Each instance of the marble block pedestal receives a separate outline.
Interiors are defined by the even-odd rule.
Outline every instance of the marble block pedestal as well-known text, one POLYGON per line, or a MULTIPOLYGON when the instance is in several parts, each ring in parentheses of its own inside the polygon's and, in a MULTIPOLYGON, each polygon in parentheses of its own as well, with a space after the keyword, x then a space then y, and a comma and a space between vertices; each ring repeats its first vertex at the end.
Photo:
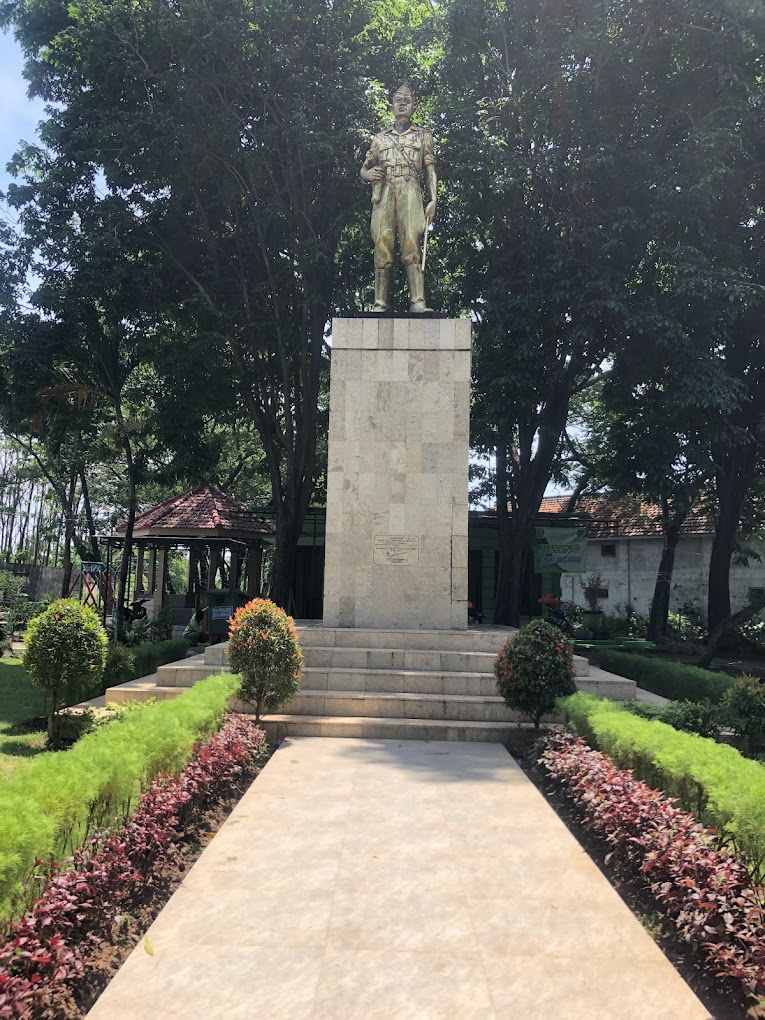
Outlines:
POLYGON ((371 317, 333 320, 329 428, 328 471, 323 620, 326 627, 429 629, 463 629, 467 628, 468 484, 471 324, 469 319, 371 317))

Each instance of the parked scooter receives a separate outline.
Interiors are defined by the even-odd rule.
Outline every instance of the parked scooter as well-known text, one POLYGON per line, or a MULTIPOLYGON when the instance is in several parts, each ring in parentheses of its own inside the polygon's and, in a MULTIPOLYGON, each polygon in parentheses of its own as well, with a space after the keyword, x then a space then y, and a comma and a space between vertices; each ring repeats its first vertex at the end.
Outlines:
POLYGON ((571 621, 561 607, 559 599, 552 595, 544 595, 539 599, 539 603, 547 610, 546 621, 561 630, 566 636, 571 637, 574 629, 571 621))
POLYGON ((133 600, 130 604, 126 604, 123 609, 123 614, 124 620, 127 626, 131 626, 135 621, 147 619, 148 615, 144 603, 150 601, 150 598, 137 599, 133 600))

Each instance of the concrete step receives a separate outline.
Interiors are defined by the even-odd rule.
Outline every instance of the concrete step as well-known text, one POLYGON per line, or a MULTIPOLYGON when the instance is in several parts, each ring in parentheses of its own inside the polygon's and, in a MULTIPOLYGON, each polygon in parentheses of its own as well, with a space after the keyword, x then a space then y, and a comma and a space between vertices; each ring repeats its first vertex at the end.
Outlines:
MULTIPOLYGON (((340 661, 345 661, 345 652, 351 652, 350 659, 356 658, 356 651, 367 652, 366 661, 380 663, 375 666, 326 667, 316 663, 313 655, 307 656, 308 663, 303 670, 301 686, 313 690, 328 689, 370 691, 492 695, 496 693, 494 673, 484 667, 492 665, 496 657, 482 653, 459 653, 432 651, 397 652, 392 650, 308 649, 309 652, 321 651, 332 657, 339 653, 340 661), (385 668, 383 662, 398 662, 401 658, 408 664, 403 668, 385 668), (456 668, 463 662, 474 668, 468 669, 456 668), (482 665, 484 670, 475 668, 482 665)), ((198 681, 216 673, 229 670, 228 664, 205 663, 194 660, 183 660, 158 667, 157 675, 160 686, 190 687, 198 681)), ((588 661, 575 655, 574 664, 576 677, 586 677, 590 669, 588 661)))
POLYGON ((505 743, 513 733, 522 728, 530 728, 526 724, 512 723, 481 722, 357 717, 304 716, 283 714, 271 714, 262 718, 261 725, 266 732, 270 743, 274 745, 289 736, 360 737, 382 739, 444 741, 475 741, 505 743))
POLYGON ((397 694, 408 693, 486 696, 496 694, 496 680, 492 674, 450 672, 393 670, 335 669, 325 670, 310 668, 302 670, 301 688, 317 691, 326 690, 397 694))
POLYGON ((142 678, 108 689, 104 696, 105 705, 147 701, 152 698, 159 700, 175 697, 184 692, 182 688, 157 686, 155 673, 142 678))
MULTIPOLYGON (((441 695, 413 693, 368 693, 356 691, 336 690, 323 691, 301 690, 282 710, 282 714, 305 716, 389 718, 494 722, 518 722, 523 718, 517 713, 508 709, 501 698, 464 695, 441 695)), ((552 715, 547 721, 564 721, 552 715)))
POLYGON ((157 668, 157 682, 162 686, 190 687, 200 680, 212 675, 229 671, 228 665, 207 664, 199 657, 195 659, 188 659, 162 665, 157 668))
POLYGON ((309 646, 303 649, 305 667, 322 668, 394 669, 435 671, 487 673, 492 672, 496 656, 494 652, 461 652, 432 649, 354 648, 309 646))
POLYGON ((298 624, 298 638, 302 648, 306 649, 310 647, 413 650, 439 650, 444 651, 497 653, 510 638, 517 634, 517 629, 484 625, 472 626, 463 630, 378 630, 367 628, 325 628, 317 622, 298 624))
POLYGON ((310 667, 304 668, 301 678, 301 689, 313 691, 354 691, 362 693, 460 695, 479 696, 496 695, 496 681, 493 674, 425 671, 342 669, 318 669, 310 667))

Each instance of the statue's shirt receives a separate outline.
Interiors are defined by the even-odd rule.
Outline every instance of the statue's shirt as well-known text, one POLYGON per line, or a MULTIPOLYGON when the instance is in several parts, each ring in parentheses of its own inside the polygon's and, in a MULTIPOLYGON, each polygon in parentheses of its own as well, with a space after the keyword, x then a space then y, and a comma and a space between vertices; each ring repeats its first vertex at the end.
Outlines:
POLYGON ((401 178, 418 181, 424 167, 435 165, 435 155, 432 134, 427 130, 412 123, 404 132, 399 133, 393 127, 374 136, 364 164, 366 169, 376 165, 382 166, 386 172, 386 180, 401 178))

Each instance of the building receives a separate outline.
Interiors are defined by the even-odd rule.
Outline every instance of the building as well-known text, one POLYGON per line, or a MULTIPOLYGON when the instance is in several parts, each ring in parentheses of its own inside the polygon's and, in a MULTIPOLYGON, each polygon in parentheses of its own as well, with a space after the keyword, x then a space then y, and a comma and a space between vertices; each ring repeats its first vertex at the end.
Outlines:
MULTIPOLYGON (((664 543, 659 506, 635 499, 615 499, 606 494, 581 497, 577 504, 577 514, 587 521, 587 573, 600 572, 603 579, 603 607, 607 613, 621 615, 629 604, 639 615, 648 615, 664 543)), ((682 529, 678 543, 672 580, 670 610, 674 612, 684 607, 691 607, 706 618, 708 573, 714 530, 713 520, 706 512, 692 511, 682 529)), ((730 579, 732 611, 743 608, 753 596, 765 589, 765 537, 747 543, 753 555, 746 564, 743 558, 732 565, 730 579)), ((561 575, 561 593, 563 598, 585 606, 579 582, 581 574, 570 573, 561 575)), ((556 514, 564 512, 569 496, 544 497, 541 510, 545 514, 556 514)))

